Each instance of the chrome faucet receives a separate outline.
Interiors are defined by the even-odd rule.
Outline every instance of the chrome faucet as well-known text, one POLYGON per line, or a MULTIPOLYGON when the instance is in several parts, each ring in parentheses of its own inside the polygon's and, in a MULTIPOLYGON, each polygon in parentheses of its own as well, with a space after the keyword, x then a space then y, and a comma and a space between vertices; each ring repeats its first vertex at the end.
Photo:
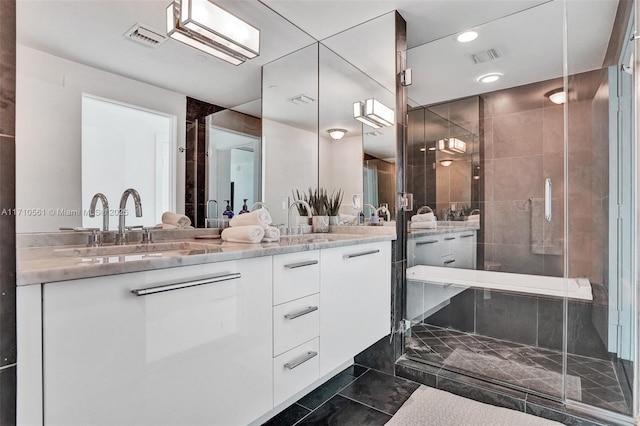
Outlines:
POLYGON ((267 204, 261 201, 258 201, 254 203, 251 208, 250 211, 254 211, 255 210, 258 208, 263 208, 267 210, 268 212, 268 209, 267 204))
POLYGON ((376 208, 376 213, 374 214, 379 215, 377 214, 382 213, 385 215, 385 219, 384 220, 388 222, 391 220, 390 217, 390 212, 386 204, 382 204, 377 210, 376 208))
POLYGON ((218 204, 217 200, 213 199, 209 199, 206 203, 205 220, 205 228, 209 228, 210 227, 211 219, 215 219, 219 218, 218 217, 218 204), (211 218, 210 215, 210 203, 214 202, 216 206, 215 213, 215 215, 211 218))
POLYGON ((107 232, 109 229, 109 206, 108 201, 105 195, 101 193, 96 193, 91 200, 89 212, 89 217, 95 218, 97 201, 100 200, 102 205, 103 227, 102 231, 107 232))
POLYGON ((132 195, 135 205, 135 209, 136 217, 142 217, 142 210, 140 196, 138 192, 134 189, 130 188, 123 192, 120 200, 119 211, 119 226, 117 235, 115 243, 118 245, 122 245, 127 243, 127 239, 125 223, 125 211, 126 205, 129 195, 132 195))
POLYGON ((310 205, 305 201, 303 200, 296 200, 290 204, 288 211, 287 222, 287 233, 290 234, 292 230, 291 225, 291 214, 292 210, 295 206, 299 204, 301 205, 306 209, 308 218, 312 218, 311 209, 310 205))

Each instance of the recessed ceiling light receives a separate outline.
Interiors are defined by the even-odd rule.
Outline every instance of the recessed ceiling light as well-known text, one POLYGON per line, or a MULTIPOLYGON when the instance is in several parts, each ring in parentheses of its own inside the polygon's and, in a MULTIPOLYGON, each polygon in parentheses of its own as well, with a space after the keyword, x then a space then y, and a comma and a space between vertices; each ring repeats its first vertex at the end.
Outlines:
POLYGON ((331 129, 327 131, 332 139, 337 140, 338 140, 342 139, 347 132, 348 131, 344 129, 340 129, 336 128, 337 129, 331 129))
POLYGON ((494 72, 495 73, 491 73, 483 75, 477 78, 477 81, 483 83, 491 83, 495 82, 500 79, 503 75, 502 73, 494 72))
POLYGON ((441 160, 440 163, 443 167, 449 167, 453 162, 453 160, 448 159, 446 160, 441 160))
POLYGON ((551 91, 546 94, 550 101, 557 105, 564 104, 567 100, 567 94, 562 88, 558 88, 551 91))
POLYGON ((469 42, 474 40, 478 37, 478 33, 474 31, 467 31, 458 35, 456 38, 457 41, 463 43, 469 42))

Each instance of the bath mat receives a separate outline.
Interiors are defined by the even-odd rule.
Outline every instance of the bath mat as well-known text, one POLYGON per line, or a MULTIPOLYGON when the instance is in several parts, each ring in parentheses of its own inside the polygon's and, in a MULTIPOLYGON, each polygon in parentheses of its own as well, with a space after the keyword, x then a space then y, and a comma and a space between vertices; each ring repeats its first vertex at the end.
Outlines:
MULTIPOLYGON (((479 353, 457 348, 444 360, 444 365, 470 372, 548 395, 562 397, 562 374, 543 368, 535 366, 535 358, 522 358, 533 365, 528 365, 512 359, 505 359, 485 353, 479 353)), ((571 375, 566 375, 566 389, 567 397, 576 401, 582 401, 581 388, 581 381, 579 377, 571 375)))
POLYGON ((559 426, 563 424, 521 412, 505 408, 494 406, 465 398, 443 391, 421 385, 401 407, 386 425, 391 426, 526 426, 559 426))

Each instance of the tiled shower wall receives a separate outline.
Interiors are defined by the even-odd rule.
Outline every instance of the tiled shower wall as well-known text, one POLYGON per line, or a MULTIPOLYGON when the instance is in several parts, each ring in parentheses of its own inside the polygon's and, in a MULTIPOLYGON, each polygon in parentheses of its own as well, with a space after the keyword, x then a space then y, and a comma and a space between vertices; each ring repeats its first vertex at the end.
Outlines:
POLYGON ((16 424, 16 268, 15 245, 15 216, 12 211, 15 207, 15 98, 16 52, 15 47, 16 13, 15 0, 3 0, 0 6, 0 425, 16 424))

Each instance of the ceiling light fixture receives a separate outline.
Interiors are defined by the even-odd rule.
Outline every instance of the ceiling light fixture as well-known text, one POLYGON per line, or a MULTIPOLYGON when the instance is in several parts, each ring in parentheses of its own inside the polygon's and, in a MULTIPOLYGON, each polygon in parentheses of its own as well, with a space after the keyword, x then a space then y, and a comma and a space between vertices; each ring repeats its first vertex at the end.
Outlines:
POLYGON ((334 140, 338 140, 342 139, 347 132, 348 131, 344 129, 340 129, 336 128, 337 129, 331 129, 327 131, 332 139, 334 140))
POLYGON ((174 39, 235 65, 239 65, 245 61, 259 55, 260 37, 260 30, 248 24, 232 14, 207 0, 175 0, 167 7, 166 12, 167 35, 174 39))
POLYGON ((494 72, 495 73, 491 73, 483 75, 477 78, 477 81, 481 83, 492 83, 498 81, 503 75, 502 73, 494 72))
POLYGON ((366 102, 356 101, 353 105, 353 118, 374 128, 386 127, 393 126, 395 119, 395 115, 394 110, 388 107, 375 99, 371 98, 364 101, 366 102))
POLYGON ((447 160, 441 160, 440 163, 443 167, 449 167, 453 162, 453 160, 449 159, 445 159, 447 160))
POLYGON ((567 92, 564 91, 563 88, 559 88, 551 91, 544 95, 549 99, 549 100, 555 104, 559 105, 564 104, 567 100, 567 92))
POLYGON ((478 37, 478 33, 474 31, 466 31, 464 32, 459 34, 456 38, 457 41, 463 43, 469 42, 474 40, 478 37))
POLYGON ((456 138, 445 138, 437 141, 437 147, 439 151, 444 152, 450 154, 461 154, 466 152, 466 143, 463 141, 456 138))

